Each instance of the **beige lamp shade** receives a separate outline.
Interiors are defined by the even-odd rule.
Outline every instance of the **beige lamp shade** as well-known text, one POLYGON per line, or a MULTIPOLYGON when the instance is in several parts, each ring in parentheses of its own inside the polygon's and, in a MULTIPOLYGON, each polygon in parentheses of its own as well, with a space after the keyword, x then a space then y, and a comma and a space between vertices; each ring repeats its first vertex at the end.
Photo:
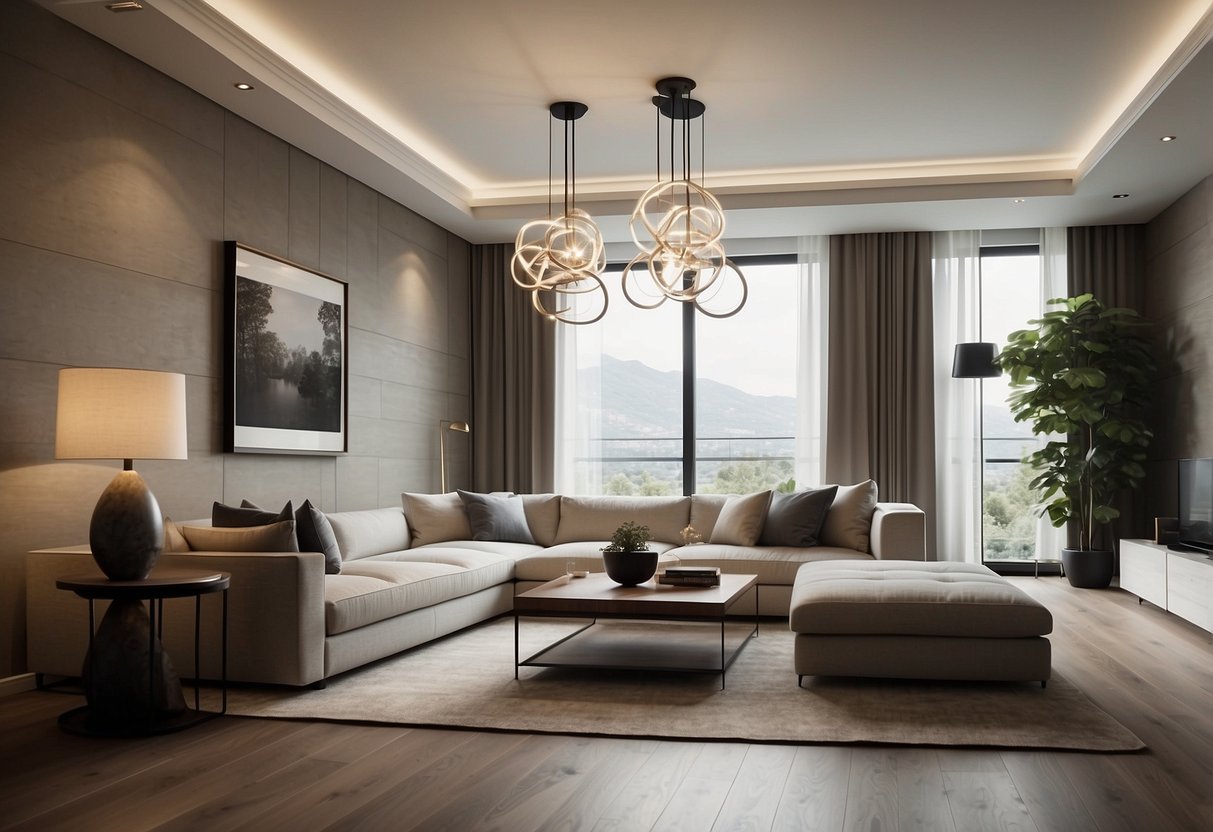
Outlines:
POLYGON ((187 459, 187 434, 185 378, 182 374, 141 370, 102 368, 65 368, 59 372, 55 455, 57 459, 187 459))

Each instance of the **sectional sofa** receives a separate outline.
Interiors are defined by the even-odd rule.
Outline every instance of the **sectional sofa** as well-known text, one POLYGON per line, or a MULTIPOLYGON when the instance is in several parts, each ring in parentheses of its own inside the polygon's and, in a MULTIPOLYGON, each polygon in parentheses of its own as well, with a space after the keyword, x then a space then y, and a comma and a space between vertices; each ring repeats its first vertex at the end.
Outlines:
MULTIPOLYGON (((797 571, 803 563, 825 560, 924 559, 924 514, 912 504, 878 502, 874 482, 839 488, 823 507, 816 539, 799 527, 793 499, 763 494, 740 496, 631 497, 480 494, 474 505, 457 495, 403 495, 403 506, 315 515, 323 533, 315 551, 296 551, 305 520, 285 519, 254 528, 214 528, 206 521, 181 524, 166 521, 166 546, 160 565, 231 572, 228 675, 233 681, 319 687, 330 677, 512 610, 514 594, 565 574, 567 567, 601 572, 601 550, 617 526, 629 520, 648 526, 663 564, 713 565, 727 572, 758 574, 763 614, 786 616, 797 571), (793 540, 817 545, 786 545, 789 519, 793 540), (483 511, 485 504, 509 511, 483 511)), ((97 570, 85 545, 30 552, 27 565, 28 661, 33 673, 58 676, 79 676, 87 643, 87 604, 55 586, 55 578, 97 570)), ((193 601, 167 601, 164 621, 166 647, 182 677, 193 677, 193 601)), ((202 678, 218 678, 220 604, 204 602, 202 678)))

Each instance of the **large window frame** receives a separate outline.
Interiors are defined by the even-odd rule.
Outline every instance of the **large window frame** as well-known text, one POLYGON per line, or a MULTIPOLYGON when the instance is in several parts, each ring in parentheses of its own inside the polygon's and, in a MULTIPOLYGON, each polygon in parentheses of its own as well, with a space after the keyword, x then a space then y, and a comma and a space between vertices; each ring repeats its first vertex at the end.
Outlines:
MULTIPOLYGON (((697 423, 697 352, 696 348, 698 311, 693 304, 684 303, 681 310, 681 351, 682 391, 681 459, 670 457, 645 458, 645 462, 681 462, 682 493, 686 496, 694 494, 697 486, 697 423)), ((729 258, 743 270, 750 266, 783 265, 796 266, 798 262, 797 254, 772 254, 768 255, 746 255, 729 258)), ((626 263, 610 263, 607 267, 607 273, 617 274, 623 272, 626 263)))
MULTIPOLYGON (((988 548, 989 544, 985 533, 989 492, 987 486, 989 465, 1023 465, 1022 457, 1012 457, 996 454, 991 445, 997 448, 1000 442, 1004 449, 1011 443, 1026 439, 1019 436, 990 436, 985 418, 985 391, 983 385, 978 405, 981 416, 980 423, 981 428, 979 440, 981 489, 980 494, 980 547, 982 564, 992 567, 1010 564, 1030 562, 1043 556, 1037 551, 1033 557, 990 558, 988 548)), ((1042 257, 1042 246, 1038 243, 1003 245, 983 245, 979 247, 979 259, 983 263, 989 258, 1028 256, 1042 257)), ((984 283, 985 273, 984 267, 978 274, 982 284, 980 318, 984 321, 987 296, 984 283)), ((980 332, 983 341, 988 333, 980 332)))

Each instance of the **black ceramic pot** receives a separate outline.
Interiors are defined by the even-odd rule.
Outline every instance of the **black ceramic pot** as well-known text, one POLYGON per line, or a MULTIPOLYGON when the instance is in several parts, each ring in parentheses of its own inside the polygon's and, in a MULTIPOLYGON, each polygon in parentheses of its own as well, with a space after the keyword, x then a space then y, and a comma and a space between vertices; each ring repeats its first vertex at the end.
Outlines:
POLYGON ((612 580, 624 586, 634 586, 645 582, 652 578, 656 571, 658 560, 658 553, 646 550, 635 552, 620 552, 606 551, 602 552, 605 571, 612 580))
POLYGON ((1114 569, 1114 557, 1112 551, 1094 550, 1086 550, 1062 548, 1062 561, 1066 576, 1072 586, 1080 588, 1105 588, 1110 584, 1114 569))

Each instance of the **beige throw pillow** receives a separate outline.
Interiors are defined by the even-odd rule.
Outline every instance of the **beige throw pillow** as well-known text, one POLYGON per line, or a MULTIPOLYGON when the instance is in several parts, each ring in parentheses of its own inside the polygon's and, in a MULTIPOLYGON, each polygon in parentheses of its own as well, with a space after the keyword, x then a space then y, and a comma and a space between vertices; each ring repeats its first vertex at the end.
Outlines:
POLYGON ((295 529, 295 520, 286 520, 267 525, 251 527, 212 527, 184 525, 179 527, 191 550, 200 551, 245 552, 299 552, 295 529))
POLYGON ((179 526, 170 518, 166 516, 164 519, 164 526, 165 534, 163 552, 187 552, 191 550, 188 542, 182 533, 179 526))
POLYGON ((876 483, 870 479, 852 486, 840 486, 827 514, 820 534, 820 544, 824 546, 849 548, 866 553, 870 551, 870 533, 872 518, 877 503, 878 491, 876 483))
POLYGON ((453 540, 472 540, 472 532, 462 500, 457 492, 445 494, 422 494, 405 492, 402 496, 404 512, 412 537, 411 547, 453 540))
POLYGON ((760 537, 772 492, 768 490, 745 496, 731 496, 725 503, 713 528, 709 542, 715 544, 754 546, 760 537))

